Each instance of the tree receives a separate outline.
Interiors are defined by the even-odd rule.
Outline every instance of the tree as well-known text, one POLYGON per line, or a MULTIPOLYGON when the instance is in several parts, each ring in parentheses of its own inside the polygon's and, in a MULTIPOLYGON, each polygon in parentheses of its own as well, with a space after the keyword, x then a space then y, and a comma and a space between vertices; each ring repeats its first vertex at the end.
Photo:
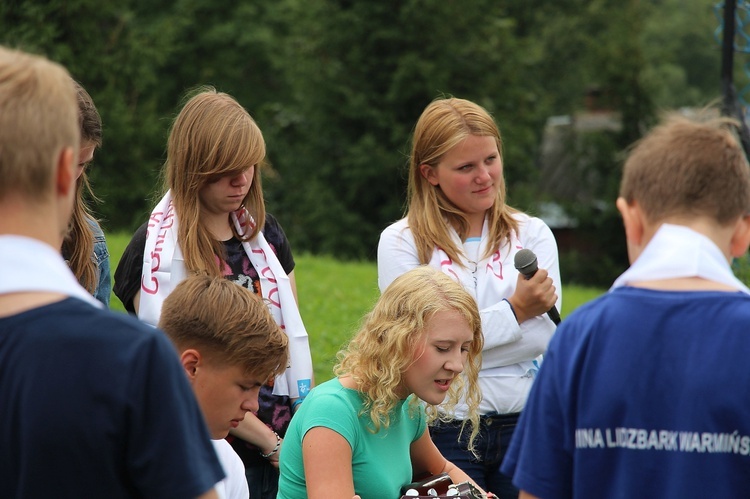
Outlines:
POLYGON ((287 0, 285 13, 293 27, 277 61, 291 88, 293 101, 284 105, 287 116, 294 116, 273 132, 275 144, 271 144, 280 180, 267 185, 287 217, 286 228, 295 241, 311 251, 361 258, 374 256, 379 231, 403 214, 406 188, 406 170, 410 133, 421 111, 433 99, 444 94, 473 99, 495 114, 506 137, 505 154, 509 177, 522 178, 533 169, 533 150, 539 137, 530 131, 542 114, 530 75, 533 63, 522 42, 515 37, 515 22, 508 17, 502 4, 494 1, 471 2, 414 0, 403 2, 357 2, 318 0, 302 2, 287 0))
POLYGON ((72 1, 29 2, 17 1, 4 3, 0 23, 2 43, 32 52, 43 54, 67 67, 71 74, 87 88, 101 114, 104 126, 103 148, 95 159, 91 175, 95 193, 105 201, 96 211, 104 214, 104 226, 108 228, 130 226, 138 219, 143 220, 144 196, 154 184, 157 162, 164 144, 157 90, 160 84, 158 69, 170 40, 150 30, 148 25, 137 13, 138 3, 131 0, 116 3, 91 0, 72 1))
POLYGON ((619 187, 621 153, 648 128, 653 119, 653 103, 644 81, 646 48, 643 44, 644 19, 650 15, 649 6, 637 0, 622 1, 604 0, 583 1, 571 0, 549 5, 541 16, 546 20, 542 37, 553 65, 542 69, 546 81, 551 81, 569 94, 557 103, 572 119, 569 133, 558 156, 547 160, 559 163, 553 167, 566 169, 570 184, 575 184, 575 190, 561 198, 558 185, 548 187, 547 194, 577 220, 577 238, 587 250, 583 255, 577 251, 560 255, 564 279, 584 284, 607 285, 628 266, 624 234, 615 203, 619 187), (603 116, 601 109, 611 110, 614 117, 605 121, 590 118, 592 128, 580 125, 587 116, 578 112, 582 107, 582 98, 571 100, 575 90, 582 96, 585 88, 596 92, 599 98, 598 109, 589 111, 589 117, 603 116), (594 258, 598 262, 593 273, 590 263, 594 258), (616 128, 608 124, 613 119, 617 122, 616 128), (562 72, 562 64, 567 65, 567 72, 562 72))
POLYGON ((410 132, 424 107, 437 96, 452 95, 476 101, 494 114, 503 136, 504 169, 511 204, 534 214, 546 194, 540 189, 539 150, 545 122, 552 115, 573 115, 580 109, 586 88, 599 87, 604 101, 622 117, 621 131, 584 140, 573 153, 587 182, 579 182, 583 197, 562 199, 617 262, 622 247, 619 218, 612 208, 619 178, 618 154, 651 124, 656 109, 706 103, 719 95, 719 49, 713 33, 718 24, 710 0, 616 0, 501 1, 415 0, 364 2, 345 0, 280 0, 276 2, 213 0, 126 0, 119 2, 76 0, 37 2, 7 0, 0 5, 0 42, 45 54, 67 66, 91 93, 104 120, 104 145, 91 170, 95 191, 105 202, 97 207, 108 230, 131 230, 144 221, 158 191, 168 129, 187 90, 199 85, 211 85, 234 96, 254 116, 266 138, 269 164, 263 179, 268 209, 279 218, 296 250, 353 258, 374 258, 379 231, 404 213, 410 132))

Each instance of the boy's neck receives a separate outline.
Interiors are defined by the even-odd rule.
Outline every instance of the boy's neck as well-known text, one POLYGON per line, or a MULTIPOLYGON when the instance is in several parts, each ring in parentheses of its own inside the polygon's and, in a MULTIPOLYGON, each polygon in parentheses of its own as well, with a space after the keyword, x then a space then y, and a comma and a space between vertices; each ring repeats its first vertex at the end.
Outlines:
MULTIPOLYGON (((709 266, 700 273, 694 266, 699 264, 695 259, 697 255, 691 256, 683 263, 678 255, 691 255, 692 241, 690 237, 684 242, 680 238, 688 232, 671 230, 670 234, 678 239, 662 239, 657 248, 651 252, 651 259, 656 258, 662 271, 654 275, 654 279, 649 279, 650 275, 644 273, 643 268, 635 272, 629 271, 627 285, 639 288, 669 291, 717 291, 734 292, 740 289, 727 278, 724 271, 706 270, 712 268, 717 269, 723 265, 715 252, 699 257, 710 259, 703 263, 709 266), (679 244, 689 244, 690 247, 680 248, 679 244), (683 265, 687 265, 692 269, 689 273, 683 265)), ((735 240, 738 224, 719 225, 715 220, 698 217, 689 221, 674 218, 657 223, 643 222, 641 236, 628 239, 628 251, 631 262, 636 265, 642 254, 651 243, 657 232, 665 224, 680 227, 701 235, 711 241, 728 265, 738 246, 735 240)), ((654 260, 645 264, 654 266, 654 260)), ((629 237, 635 233, 631 231, 629 237)))
POLYGON ((34 206, 20 196, 9 195, 0 205, 0 212, 2 216, 0 220, 0 235, 13 235, 31 238, 47 244, 58 250, 61 248, 64 234, 60 229, 58 224, 59 214, 57 206, 51 202, 39 202, 34 206))

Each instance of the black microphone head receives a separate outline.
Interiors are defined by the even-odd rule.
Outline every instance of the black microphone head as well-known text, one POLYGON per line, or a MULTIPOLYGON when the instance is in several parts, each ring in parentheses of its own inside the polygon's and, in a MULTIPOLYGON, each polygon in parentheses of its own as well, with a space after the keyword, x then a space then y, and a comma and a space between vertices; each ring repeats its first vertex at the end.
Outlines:
POLYGON ((522 249, 514 256, 514 264, 516 269, 522 274, 528 278, 534 275, 538 268, 536 255, 530 249, 522 249))

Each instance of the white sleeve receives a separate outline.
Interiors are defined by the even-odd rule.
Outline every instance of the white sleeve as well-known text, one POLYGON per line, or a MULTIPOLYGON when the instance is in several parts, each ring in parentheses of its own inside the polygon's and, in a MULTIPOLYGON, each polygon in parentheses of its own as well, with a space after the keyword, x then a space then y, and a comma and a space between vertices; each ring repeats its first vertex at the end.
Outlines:
POLYGON ((555 238, 550 228, 545 223, 538 219, 532 219, 534 228, 533 233, 533 239, 528 242, 525 246, 531 249, 537 255, 538 267, 547 270, 550 277, 552 278, 558 297, 556 307, 559 313, 562 307, 562 288, 560 271, 558 250, 555 238))
POLYGON ((420 265, 415 242, 411 232, 403 221, 390 225, 381 234, 378 246, 377 261, 378 283, 381 293, 399 276, 420 265))
MULTIPOLYGON (((497 303, 480 311, 485 339, 483 354, 483 368, 501 367, 533 359, 544 353, 556 327, 550 318, 545 314, 526 320, 519 326, 508 303, 499 297, 497 303)), ((537 218, 531 218, 520 225, 522 247, 532 250, 537 257, 538 267, 547 270, 552 279, 558 296, 556 306, 559 312, 562 304, 562 292, 556 241, 549 227, 537 218)))
POLYGON ((245 472, 244 464, 229 443, 222 439, 220 440, 212 440, 212 442, 226 474, 226 478, 219 483, 216 488, 220 499, 249 499, 249 489, 245 472))
POLYGON ((484 351, 519 341, 523 338, 523 334, 522 327, 518 324, 515 316, 508 302, 502 299, 489 307, 480 310, 480 315, 484 337, 484 351))
POLYGON ((244 464, 238 455, 232 450, 234 455, 232 459, 232 467, 231 471, 228 471, 228 477, 226 481, 226 489, 227 499, 249 499, 249 488, 245 472, 244 464))

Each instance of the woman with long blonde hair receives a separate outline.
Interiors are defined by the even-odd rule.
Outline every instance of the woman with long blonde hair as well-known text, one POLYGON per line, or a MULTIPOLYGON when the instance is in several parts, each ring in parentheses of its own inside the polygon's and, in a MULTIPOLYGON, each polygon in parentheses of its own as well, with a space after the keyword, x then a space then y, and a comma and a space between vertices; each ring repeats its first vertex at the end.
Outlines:
POLYGON ((425 108, 414 129, 409 171, 407 216, 382 231, 378 248, 378 278, 381 292, 400 275, 422 264, 440 270, 462 284, 477 302, 480 310, 484 343, 479 381, 482 393, 480 431, 473 450, 460 428, 467 416, 467 401, 460 403, 450 414, 431 428, 433 439, 446 457, 464 470, 480 485, 501 497, 517 497, 518 492, 500 471, 499 467, 544 352, 556 326, 545 312, 562 304, 558 295, 561 288, 556 244, 552 232, 541 220, 518 211, 506 204, 506 188, 503 176, 502 143, 499 129, 491 115, 476 103, 460 98, 438 98, 425 108), (523 248, 535 252, 539 270, 528 281, 515 269, 514 256, 523 248))
POLYGON ((261 131, 251 116, 233 97, 209 87, 202 87, 191 94, 174 121, 168 138, 163 195, 146 222, 136 232, 124 253, 116 270, 114 291, 127 310, 146 322, 157 325, 163 302, 174 287, 188 275, 196 273, 224 277, 261 295, 275 319, 288 335, 291 361, 285 372, 260 390, 258 417, 250 412, 230 436, 231 443, 244 462, 252 497, 275 497, 279 450, 295 404, 304 398, 312 384, 312 364, 306 331, 297 306, 293 259, 289 243, 279 223, 265 210, 260 173, 267 152, 261 131))

